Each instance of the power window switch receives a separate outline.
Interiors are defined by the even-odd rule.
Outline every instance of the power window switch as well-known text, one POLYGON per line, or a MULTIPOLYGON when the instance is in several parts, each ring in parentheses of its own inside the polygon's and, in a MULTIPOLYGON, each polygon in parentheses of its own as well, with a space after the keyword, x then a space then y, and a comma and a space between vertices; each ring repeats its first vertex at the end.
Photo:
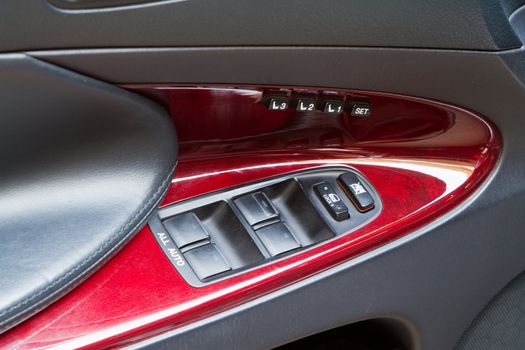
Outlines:
POLYGON ((278 218, 279 214, 273 206, 271 202, 266 195, 262 192, 257 192, 235 199, 234 202, 239 209, 250 225, 253 226, 259 223, 272 219, 278 218))
POLYGON ((192 249, 183 254, 184 256, 190 266, 201 280, 229 271, 231 268, 225 259, 214 244, 209 244, 192 249))
POLYGON ((333 218, 337 221, 342 221, 347 219, 350 217, 348 209, 346 205, 342 201, 338 194, 334 190, 330 184, 326 182, 322 182, 314 186, 314 189, 323 204, 329 212, 333 218))
POLYGON ((193 212, 188 212, 168 219, 163 222, 164 227, 175 243, 180 248, 182 248, 193 243, 208 239, 209 236, 199 219, 193 212))
POLYGON ((360 212, 366 212, 374 208, 374 199, 366 188, 363 183, 358 177, 358 176, 352 173, 347 173, 340 175, 339 180, 346 192, 349 194, 350 198, 356 207, 360 212))
POLYGON ((264 227, 256 231, 257 234, 268 251, 272 256, 276 256, 283 253, 302 247, 296 240, 293 235, 288 228, 284 223, 276 223, 271 225, 264 227))

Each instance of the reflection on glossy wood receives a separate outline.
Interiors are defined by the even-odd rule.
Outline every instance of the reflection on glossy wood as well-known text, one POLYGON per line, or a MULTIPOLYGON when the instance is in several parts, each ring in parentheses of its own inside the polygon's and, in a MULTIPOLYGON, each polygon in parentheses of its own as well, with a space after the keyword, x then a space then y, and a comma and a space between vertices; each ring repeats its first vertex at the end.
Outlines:
POLYGON ((352 167, 363 173, 373 184, 382 198, 383 210, 377 219, 358 230, 285 259, 229 279, 200 288, 190 287, 171 265, 158 246, 147 226, 112 259, 76 289, 48 308, 4 335, 0 340, 0 347, 17 346, 22 349, 44 347, 78 347, 97 348, 128 344, 198 320, 253 299, 312 275, 393 240, 437 219, 461 203, 477 189, 494 167, 500 152, 500 139, 494 127, 479 117, 467 111, 438 103, 392 95, 330 89, 342 95, 369 99, 373 109, 372 116, 365 118, 352 117, 345 113, 339 116, 327 115, 318 111, 301 114, 291 109, 284 111, 269 111, 259 103, 262 88, 229 89, 220 87, 201 89, 139 86, 134 88, 150 95, 160 96, 172 115, 180 137, 180 159, 175 177, 164 201, 165 205, 214 191, 290 172, 334 165, 352 167))

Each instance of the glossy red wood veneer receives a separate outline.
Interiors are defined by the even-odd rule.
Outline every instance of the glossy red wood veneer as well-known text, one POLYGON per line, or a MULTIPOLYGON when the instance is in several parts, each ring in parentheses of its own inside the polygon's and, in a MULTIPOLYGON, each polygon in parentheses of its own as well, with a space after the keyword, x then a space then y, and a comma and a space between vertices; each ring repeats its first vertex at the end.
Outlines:
POLYGON ((46 309, 2 336, 0 347, 34 348, 111 347, 132 343, 204 318, 276 290, 338 264, 409 233, 439 218, 463 202, 484 182, 495 167, 500 151, 500 137, 494 126, 471 112, 440 103, 392 95, 331 89, 334 93, 355 98, 368 98, 374 111, 370 118, 356 118, 345 114, 335 117, 318 112, 300 114, 291 109, 283 112, 269 111, 256 101, 261 99, 260 87, 233 90, 217 87, 208 89, 130 86, 157 99, 170 110, 180 138, 180 157, 175 177, 163 203, 167 205, 203 194, 289 172, 336 165, 356 168, 368 178, 382 198, 383 210, 375 220, 350 234, 341 236, 285 259, 201 288, 194 288, 187 284, 172 266, 159 247, 147 226, 110 261, 73 291, 46 309))

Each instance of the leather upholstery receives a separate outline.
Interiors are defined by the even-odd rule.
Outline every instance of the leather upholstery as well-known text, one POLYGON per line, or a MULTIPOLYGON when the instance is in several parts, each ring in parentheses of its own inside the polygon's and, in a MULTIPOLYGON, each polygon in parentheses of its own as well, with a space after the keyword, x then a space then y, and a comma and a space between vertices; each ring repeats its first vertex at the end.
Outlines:
POLYGON ((20 54, 0 55, 0 324, 0 333, 45 307, 77 285, 114 253, 141 227, 153 209, 157 206, 169 184, 176 161, 177 145, 175 132, 168 116, 162 108, 142 97, 105 83, 94 80, 20 54))

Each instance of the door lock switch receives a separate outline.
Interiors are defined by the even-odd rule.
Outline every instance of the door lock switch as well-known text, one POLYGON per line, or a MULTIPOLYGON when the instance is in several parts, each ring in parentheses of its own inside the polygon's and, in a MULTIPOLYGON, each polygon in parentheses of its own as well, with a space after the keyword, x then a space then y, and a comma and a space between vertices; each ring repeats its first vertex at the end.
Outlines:
POLYGON ((278 218, 279 214, 270 201, 266 195, 262 192, 256 192, 236 199, 235 198, 234 202, 237 207, 241 212, 251 226, 253 226, 265 221, 278 218))
POLYGON ((192 212, 188 212, 172 217, 162 222, 166 230, 178 247, 181 248, 197 242, 209 239, 209 236, 196 214, 192 212))
POLYGON ((327 209, 333 218, 337 221, 342 221, 350 218, 348 209, 341 199, 338 194, 336 194, 333 188, 330 184, 326 182, 322 182, 314 186, 315 191, 323 204, 327 209))
POLYGON ((342 185, 345 191, 349 196, 352 201, 356 207, 360 212, 366 212, 372 210, 374 207, 374 199, 366 188, 362 181, 356 175, 352 173, 344 173, 339 177, 339 181, 342 185))

